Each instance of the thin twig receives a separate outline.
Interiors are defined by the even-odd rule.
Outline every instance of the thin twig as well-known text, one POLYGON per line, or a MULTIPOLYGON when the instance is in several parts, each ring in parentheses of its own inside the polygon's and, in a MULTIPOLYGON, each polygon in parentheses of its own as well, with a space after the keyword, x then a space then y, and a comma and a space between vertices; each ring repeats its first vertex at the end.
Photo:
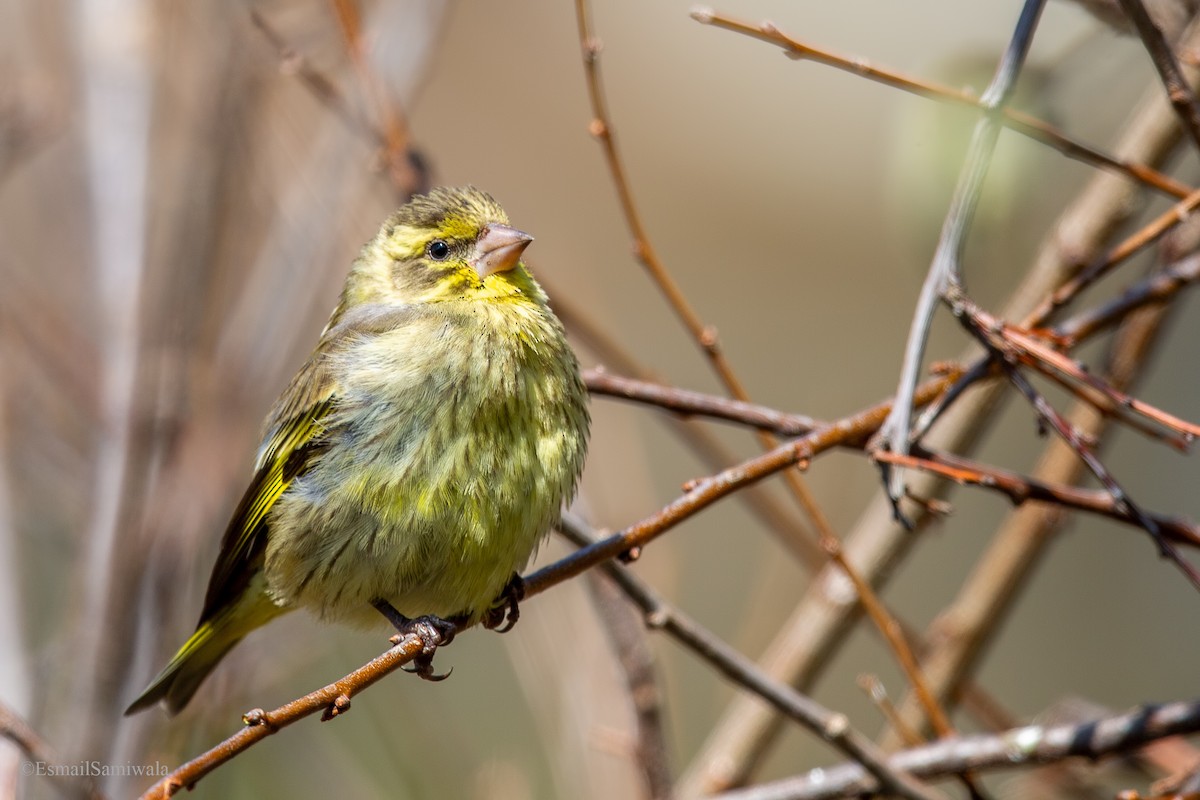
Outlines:
POLYGON ((1200 107, 1182 73, 1181 67, 1164 35, 1151 18, 1141 0, 1117 0, 1127 17, 1132 21, 1162 80, 1169 100, 1183 126, 1196 146, 1200 149, 1200 107))
MULTIPOLYGON (((1001 325, 993 329, 1013 346, 1019 356, 1024 356, 1048 374, 1055 372, 1072 381, 1093 390, 1105 398, 1111 405, 1109 409, 1101 408, 1102 411, 1123 409, 1178 435, 1174 440, 1182 450, 1200 434, 1200 426, 1177 417, 1117 389, 1102 379, 1092 374, 1079 362, 1050 347, 1022 330, 1010 325, 1001 325)), ((990 316, 985 313, 980 318, 986 324, 990 316)))
POLYGON ((623 399, 656 406, 683 415, 698 415, 739 423, 785 436, 802 435, 826 424, 807 416, 785 413, 768 407, 613 374, 606 370, 597 368, 584 371, 583 378, 591 394, 623 399))
MULTIPOLYGON (((738 500, 797 557, 806 568, 815 572, 825 563, 826 557, 809 538, 796 535, 802 525, 791 510, 763 487, 752 486, 737 494, 738 500)), ((558 315, 571 335, 577 338, 604 363, 647 383, 657 378, 612 338, 605 329, 595 323, 564 294, 553 292, 547 287, 558 315)), ((669 430, 675 434, 706 468, 714 471, 737 461, 738 457, 715 436, 695 419, 670 415, 662 417, 669 430)))
MULTIPOLYGON (((1141 706, 1129 712, 1084 723, 1049 727, 1034 725, 1017 728, 998 734, 961 736, 898 752, 889 758, 888 764, 921 778, 932 779, 958 774, 965 770, 987 771, 1056 763, 1071 758, 1098 759, 1129 752, 1167 737, 1200 732, 1200 700, 1141 706)), ((830 800, 834 798, 860 796, 876 790, 872 778, 856 763, 817 769, 808 774, 715 796, 721 800, 830 800)))
POLYGON ((1110 495, 1115 503, 1134 518, 1140 526, 1148 532, 1159 548, 1160 555, 1175 564, 1196 589, 1200 592, 1200 570, 1190 563, 1163 534, 1156 522, 1133 501, 1095 454, 1091 446, 1074 426, 1065 418, 1037 391, 1014 363, 1011 355, 1005 352, 1003 340, 998 341, 977 314, 978 309, 961 295, 952 300, 955 307, 955 314, 976 339, 994 354, 1011 382, 1027 400, 1039 418, 1055 432, 1078 456, 1110 495))
MULTIPOLYGON (((992 111, 980 99, 968 91, 905 75, 895 70, 874 65, 862 58, 842 56, 784 33, 771 22, 765 21, 756 25, 707 8, 696 8, 690 14, 696 21, 780 46, 789 57, 798 60, 811 60, 895 88, 929 99, 956 104, 986 112, 992 111)), ((1117 158, 1071 138, 1051 125, 1017 109, 1003 107, 997 111, 1005 127, 1057 150, 1067 157, 1119 173, 1168 195, 1179 198, 1185 197, 1191 190, 1188 186, 1148 166, 1117 158)))
POLYGON ((1128 289, 1119 296, 1096 307, 1079 313, 1074 317, 1054 327, 1053 338, 1069 350, 1098 331, 1116 324, 1132 311, 1149 304, 1162 303, 1170 299, 1181 289, 1200 279, 1200 256, 1193 255, 1154 273, 1128 289))
MULTIPOLYGON (((922 639, 928 643, 922 663, 943 696, 952 696, 964 685, 984 654, 987 643, 1004 624, 1033 572, 1068 517, 1058 506, 1026 503, 1008 515, 965 580, 953 602, 937 616, 922 639)), ((1124 389, 1130 388, 1146 366, 1148 358, 1165 327, 1166 309, 1144 309, 1125 321, 1115 336, 1102 373, 1109 382, 1124 389)), ((1078 484, 1084 466, 1072 449, 1057 437, 1046 445, 1032 475, 1041 483, 1063 485, 1078 484)), ((1089 438, 1101 440, 1109 424, 1090 404, 1076 402, 1069 420, 1089 438)), ((901 716, 911 725, 919 725, 922 712, 911 697, 901 705, 901 716)))
POLYGON ((1200 189, 1180 201, 1098 258, 1075 276, 1058 287, 1052 294, 1021 321, 1021 327, 1030 328, 1046 324, 1055 311, 1069 302, 1115 267, 1160 238, 1173 228, 1188 219, 1194 210, 1200 207, 1200 189))
MULTIPOLYGON (((1065 484, 1051 483, 948 453, 922 451, 906 457, 890 453, 878 453, 877 458, 940 475, 961 485, 973 485, 1003 494, 1018 506, 1031 501, 1052 503, 1055 507, 1081 510, 1141 528, 1140 520, 1119 503, 1105 490, 1089 490, 1065 484)), ((1200 548, 1200 525, 1184 519, 1146 512, 1164 536, 1179 544, 1200 548)))
MULTIPOLYGON (((721 383, 733 398, 743 402, 750 402, 750 396, 721 348, 715 327, 704 323, 685 295, 681 287, 660 258, 647 233, 633 198, 632 189, 616 144, 613 126, 608 110, 599 67, 600 40, 593 34, 587 0, 576 0, 575 6, 579 40, 585 68, 585 78, 592 116, 589 130, 601 145, 627 226, 633 239, 634 254, 665 298, 669 306, 706 357, 721 383)), ((823 527, 824 516, 803 481, 794 472, 785 475, 788 486, 804 512, 816 527, 823 527)), ((757 432, 757 438, 764 449, 775 447, 778 442, 766 432, 757 432)), ((789 531, 787 535, 801 538, 801 531, 789 531)))
POLYGON ((326 107, 353 132, 362 135, 373 143, 377 144, 384 141, 384 133, 372 121, 361 114, 351 105, 338 87, 325 75, 313 68, 307 58, 293 49, 282 36, 257 9, 252 9, 249 16, 255 26, 275 49, 279 57, 281 72, 295 75, 319 102, 326 107))
MULTIPOLYGON (((1088 263, 1118 228, 1136 212, 1137 187, 1107 174, 1096 175, 1049 228, 1052 233, 1035 255, 1027 273, 1007 304, 1001 317, 1021 320, 1039 300, 1088 263)), ((811 686, 846 640, 859 606, 832 570, 826 570, 811 586, 788 621, 766 649, 763 662, 769 673, 797 686, 811 686)), ((709 794, 743 783, 763 761, 781 729, 777 714, 755 699, 738 696, 726 709, 685 771, 682 783, 684 794, 709 794)), ((875 584, 884 584, 913 545, 913 537, 898 526, 887 525, 891 512, 890 501, 882 497, 872 499, 847 538, 847 552, 875 584)), ((1159 96, 1161 92, 1156 80, 1127 122, 1113 151, 1132 161, 1160 165, 1170 156, 1179 141, 1179 125, 1159 96)), ((1001 382, 995 381, 965 396, 927 436, 942 450, 967 453, 997 417, 993 412, 1004 391, 1001 382)), ((972 652, 979 652, 1005 610, 984 600, 965 622, 958 616, 952 622, 961 639, 980 632, 972 652)), ((1040 542, 1048 541, 1065 516, 1053 509, 1029 506, 1017 511, 1020 518, 1038 517, 1038 526, 1023 535, 1040 542)), ((911 478, 915 493, 928 499, 942 496, 949 484, 933 476, 917 473, 911 478)), ((1132 378, 1146 362, 1150 336, 1138 348, 1122 348, 1122 366, 1132 378)), ((973 662, 968 654, 946 669, 959 669, 942 694, 961 684, 963 667, 973 662)), ((1193 25, 1185 37, 1185 47, 1200 46, 1200 26, 1193 25)), ((919 526, 930 518, 925 509, 918 509, 913 519, 919 526)), ((1011 594, 1019 584, 1020 578, 1006 589, 1011 594)))
POLYGON ((410 158, 409 133, 407 122, 402 111, 391 95, 385 83, 370 63, 367 47, 363 40, 361 17, 356 0, 330 0, 346 45, 347 51, 366 94, 382 127, 383 155, 393 185, 407 198, 422 189, 423 180, 410 158))

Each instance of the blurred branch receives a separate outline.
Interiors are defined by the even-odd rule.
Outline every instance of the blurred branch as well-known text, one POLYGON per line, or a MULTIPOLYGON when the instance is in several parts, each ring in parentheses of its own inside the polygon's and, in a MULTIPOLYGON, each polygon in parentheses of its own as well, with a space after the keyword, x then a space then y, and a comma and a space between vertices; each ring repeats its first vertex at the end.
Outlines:
MULTIPOLYGON (((843 714, 832 712, 791 688, 770 678, 747 658, 697 622, 663 600, 629 570, 613 562, 604 565, 607 573, 625 593, 644 613, 648 627, 663 630, 732 681, 771 704, 783 713, 852 758, 878 781, 878 788, 890 794, 908 797, 941 797, 940 793, 915 781, 902 771, 890 769, 883 765, 887 757, 865 737, 850 727, 848 720, 843 714)), ((565 511, 560 521, 560 530, 585 550, 601 541, 580 517, 565 511)))
POLYGON ((624 676, 636 722, 637 742, 635 749, 636 762, 646 782, 647 796, 653 800, 669 800, 672 796, 672 775, 670 767, 670 753, 666 738, 666 726, 663 716, 663 692, 660 686, 654 657, 648 645, 645 629, 636 613, 623 601, 619 588, 610 576, 593 572, 587 582, 599 612, 599 617, 614 649, 617 662, 624 676))
POLYGON ((1146 165, 1115 157, 1071 138, 1053 126, 1026 113, 1006 106, 998 109, 989 108, 984 101, 967 91, 908 76, 895 70, 874 65, 862 58, 842 56, 820 47, 803 42, 779 30, 772 22, 764 21, 756 25, 707 8, 697 8, 690 13, 697 22, 737 33, 782 47, 790 58, 817 62, 928 99, 974 108, 982 112, 998 114, 1001 122, 1005 127, 1057 150, 1067 157, 1115 172, 1173 197, 1182 198, 1192 192, 1188 186, 1146 165))
POLYGON ((290 47, 284 38, 256 8, 249 11, 252 22, 277 52, 280 61, 279 66, 280 72, 286 75, 295 75, 319 102, 327 108, 352 131, 362 135, 374 143, 385 142, 384 132, 368 118, 358 112, 347 100, 342 92, 327 76, 313 68, 307 58, 290 47))
POLYGON ((393 184, 405 199, 424 189, 425 179, 414 166, 410 156, 410 138, 407 122, 401 109, 392 96, 385 83, 370 63, 367 47, 363 39, 361 18, 356 0, 330 0, 350 57, 366 95, 374 108, 376 118, 380 120, 383 134, 383 157, 393 184))
POLYGON ((61 789, 64 795, 71 797, 83 797, 92 800, 104 800, 105 796, 90 777, 72 775, 72 769, 78 770, 79 764, 66 764, 52 747, 19 715, 4 703, 0 701, 0 738, 9 740, 38 770, 34 772, 25 772, 26 775, 43 773, 61 789))
POLYGON ((1133 24, 1160 75, 1169 100, 1181 123, 1192 139, 1196 147, 1200 149, 1200 108, 1192 91, 1184 77, 1180 66, 1162 32, 1151 18, 1141 0, 1118 0, 1122 9, 1133 24))
POLYGON ((400 107, 392 98, 385 84, 371 66, 361 39, 361 22, 353 0, 332 0, 349 55, 383 127, 358 111, 334 82, 313 67, 304 55, 294 50, 279 31, 256 9, 250 9, 250 18, 255 26, 278 53, 281 72, 286 75, 295 75, 319 102, 327 108, 351 130, 378 148, 392 184, 404 199, 427 189, 428 179, 411 145, 407 123, 400 107))
MULTIPOLYGON (((962 736, 899 752, 888 758, 888 765, 924 779, 934 779, 957 774, 965 770, 993 770, 1055 763, 1071 758, 1097 759, 1129 752, 1166 737, 1200 732, 1200 700, 1142 706, 1126 713, 1084 723, 1049 727, 1030 725, 1006 731, 1000 734, 962 736)), ((878 791, 875 783, 858 764, 844 764, 815 770, 808 774, 719 795, 722 800, 820 800, 863 795, 878 791)))

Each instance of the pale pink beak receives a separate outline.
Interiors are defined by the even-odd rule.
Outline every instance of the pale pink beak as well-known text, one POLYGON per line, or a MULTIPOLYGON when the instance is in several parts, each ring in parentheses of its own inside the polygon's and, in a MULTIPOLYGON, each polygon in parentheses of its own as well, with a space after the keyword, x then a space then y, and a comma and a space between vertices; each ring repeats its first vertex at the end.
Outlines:
POLYGON ((517 266, 522 252, 533 240, 532 236, 509 226, 497 223, 489 223, 476 241, 474 250, 468 262, 475 270, 481 279, 493 274, 508 271, 517 266))

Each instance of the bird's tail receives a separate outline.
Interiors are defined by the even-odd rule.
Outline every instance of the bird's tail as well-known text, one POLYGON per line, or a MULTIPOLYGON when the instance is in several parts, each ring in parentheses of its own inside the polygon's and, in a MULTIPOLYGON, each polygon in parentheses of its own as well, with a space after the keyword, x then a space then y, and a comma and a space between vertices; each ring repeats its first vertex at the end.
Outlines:
POLYGON ((128 716, 141 711, 161 701, 169 714, 174 715, 185 707, 204 680, 224 657, 246 634, 285 611, 262 596, 253 609, 240 608, 236 605, 223 610, 210 619, 204 620, 155 679, 123 713, 128 716))

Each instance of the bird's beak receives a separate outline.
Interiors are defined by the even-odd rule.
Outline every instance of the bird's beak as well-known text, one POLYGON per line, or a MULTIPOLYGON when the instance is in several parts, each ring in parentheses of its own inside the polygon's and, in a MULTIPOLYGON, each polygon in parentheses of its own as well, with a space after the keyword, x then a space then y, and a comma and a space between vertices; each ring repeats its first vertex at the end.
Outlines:
POLYGON ((524 249, 534 240, 532 236, 509 226, 497 223, 489 223, 476 241, 474 250, 468 262, 475 270, 481 279, 493 274, 510 270, 516 266, 524 249))

